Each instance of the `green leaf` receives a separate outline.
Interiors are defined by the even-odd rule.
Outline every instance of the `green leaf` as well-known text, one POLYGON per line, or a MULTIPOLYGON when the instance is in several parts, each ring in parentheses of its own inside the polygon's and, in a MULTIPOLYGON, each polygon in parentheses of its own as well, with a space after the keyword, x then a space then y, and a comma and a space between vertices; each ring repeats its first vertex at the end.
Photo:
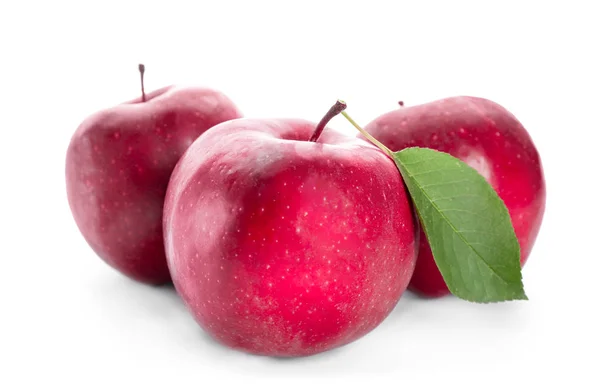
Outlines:
POLYGON ((393 153, 394 159, 405 181, 420 219, 437 265, 450 291, 458 297, 469 301, 483 303, 513 300, 526 300, 521 274, 519 245, 506 207, 490 184, 475 170, 460 160, 448 154, 431 149, 414 147, 393 153))

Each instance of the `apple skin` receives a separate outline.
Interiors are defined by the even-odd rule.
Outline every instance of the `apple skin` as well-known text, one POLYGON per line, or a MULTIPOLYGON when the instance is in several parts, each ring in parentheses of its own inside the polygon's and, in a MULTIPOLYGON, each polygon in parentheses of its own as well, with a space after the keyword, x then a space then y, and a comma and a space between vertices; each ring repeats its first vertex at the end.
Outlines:
POLYGON ((182 157, 173 173, 165 202, 164 229, 167 256, 175 287, 200 326, 217 340, 230 347, 255 354, 279 357, 311 355, 350 343, 371 331, 391 312, 409 283, 416 259, 417 222, 397 168, 391 159, 367 142, 326 129, 316 143, 309 141, 316 124, 301 120, 262 120, 240 119, 217 125, 197 140, 182 157))
MULTIPOLYGON (((523 126, 513 115, 500 105, 487 99, 465 96, 442 99, 420 105, 400 108, 382 115, 365 126, 365 130, 395 152, 408 147, 425 147, 448 153, 462 160, 483 175, 496 191, 508 209, 521 251, 520 261, 522 267, 526 262, 537 237, 545 211, 546 191, 544 174, 539 154, 529 134, 523 126)), ((444 296, 450 293, 434 260, 430 247, 421 229, 419 252, 415 270, 409 289, 425 296, 434 297, 444 296)))
POLYGON ((66 187, 69 205, 79 230, 93 250, 109 265, 130 278, 145 283, 157 285, 171 282, 164 250, 162 231, 162 213, 164 198, 170 175, 178 160, 190 144, 207 129, 226 120, 240 117, 240 113, 229 99, 217 91, 196 87, 181 87, 169 86, 147 94, 145 103, 139 98, 96 113, 84 120, 71 138, 66 157, 66 187))

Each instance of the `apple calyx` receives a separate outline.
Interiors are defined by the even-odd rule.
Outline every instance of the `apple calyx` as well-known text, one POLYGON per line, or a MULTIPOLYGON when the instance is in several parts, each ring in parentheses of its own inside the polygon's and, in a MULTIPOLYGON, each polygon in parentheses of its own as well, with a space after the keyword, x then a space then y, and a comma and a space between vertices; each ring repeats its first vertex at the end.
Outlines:
POLYGON ((337 100, 336 102, 329 110, 317 125, 314 132, 311 137, 309 141, 312 142, 317 142, 324 129, 330 120, 334 117, 341 113, 345 110, 347 106, 345 102, 341 100, 337 100))
POLYGON ((146 102, 146 98, 144 86, 144 80, 145 66, 144 64, 140 64, 139 63, 138 68, 140 74, 140 78, 142 95, 142 102, 146 102))
POLYGON ((372 143, 378 147, 387 155, 394 160, 394 153, 387 147, 382 143, 375 138, 354 121, 345 111, 341 111, 341 114, 362 134, 372 143))

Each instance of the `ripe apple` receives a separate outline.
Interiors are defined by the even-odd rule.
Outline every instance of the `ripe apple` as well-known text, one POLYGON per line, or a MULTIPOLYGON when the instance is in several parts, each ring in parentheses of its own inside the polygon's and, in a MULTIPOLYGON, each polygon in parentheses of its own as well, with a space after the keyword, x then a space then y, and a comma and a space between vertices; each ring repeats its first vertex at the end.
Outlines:
MULTIPOLYGON (((543 170, 539 154, 529 134, 520 122, 503 107, 489 100, 472 97, 452 97, 420 105, 400 108, 382 115, 368 124, 365 129, 394 152, 412 146, 429 148, 448 153, 460 159, 478 171, 494 188, 507 207, 521 248, 520 263, 524 265, 531 251, 539 231, 545 208, 546 191, 543 170)), ((421 230, 419 254, 414 274, 408 288, 424 295, 433 297, 447 295, 449 291, 435 262, 425 235, 421 230)))
POLYGON ((327 129, 321 134, 328 120, 346 106, 339 102, 319 124, 297 119, 239 119, 215 126, 194 142, 178 163, 171 178, 165 202, 164 223, 165 247, 174 285, 196 320, 209 334, 227 346, 255 354, 283 357, 310 355, 352 342, 375 328, 393 309, 409 282, 416 258, 416 221, 399 173, 393 161, 369 143, 327 129))
POLYGON ((67 151, 66 162, 66 185, 69 204, 77 226, 90 246, 106 263, 131 278, 148 284, 162 284, 170 281, 162 234, 162 213, 164 198, 170 175, 179 158, 193 141, 210 127, 227 120, 240 117, 240 113, 230 100, 219 92, 205 88, 169 86, 147 94, 143 90, 143 65, 139 65, 142 79, 142 97, 96 113, 84 120, 73 135, 67 151))

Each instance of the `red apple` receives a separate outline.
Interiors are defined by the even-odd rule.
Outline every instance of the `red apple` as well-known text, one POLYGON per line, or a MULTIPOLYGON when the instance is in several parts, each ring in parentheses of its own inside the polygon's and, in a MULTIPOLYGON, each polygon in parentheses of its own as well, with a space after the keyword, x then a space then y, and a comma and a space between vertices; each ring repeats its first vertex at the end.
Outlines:
POLYGON ((393 161, 369 143, 327 129, 320 135, 330 117, 344 108, 341 103, 315 128, 315 123, 294 119, 241 119, 217 125, 194 142, 179 162, 172 175, 165 203, 164 230, 168 262, 176 289, 197 321, 209 334, 227 346, 256 354, 285 357, 315 354, 352 342, 375 328, 393 309, 409 282, 416 257, 416 222, 399 173, 393 161))
MULTIPOLYGON (((520 263, 524 265, 531 251, 539 231, 545 208, 546 191, 543 170, 539 154, 529 134, 519 121, 503 107, 486 99, 471 97, 453 97, 411 107, 402 107, 377 118, 365 127, 367 131, 393 151, 415 146, 435 149, 452 155, 464 161, 483 175, 496 191, 507 207, 521 248, 520 263)), ((435 263, 426 237, 422 234, 420 238, 419 256, 409 288, 426 296, 442 296, 450 293, 435 263)))
MULTIPOLYGON (((240 117, 240 113, 230 100, 219 92, 205 88, 169 86, 145 95, 142 88, 142 97, 99 112, 86 119, 75 132, 68 148, 66 160, 66 185, 69 204, 77 226, 90 246, 106 263, 131 278, 148 284, 162 284, 170 281, 162 234, 162 212, 165 193, 171 173, 177 162, 189 145, 206 130, 219 123, 240 117)), ((143 78, 143 66, 139 67, 143 78)))

